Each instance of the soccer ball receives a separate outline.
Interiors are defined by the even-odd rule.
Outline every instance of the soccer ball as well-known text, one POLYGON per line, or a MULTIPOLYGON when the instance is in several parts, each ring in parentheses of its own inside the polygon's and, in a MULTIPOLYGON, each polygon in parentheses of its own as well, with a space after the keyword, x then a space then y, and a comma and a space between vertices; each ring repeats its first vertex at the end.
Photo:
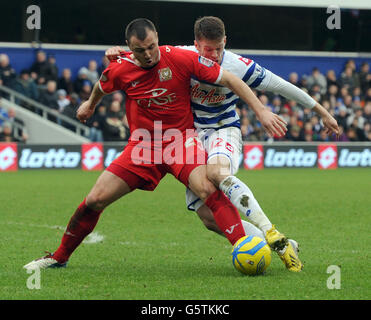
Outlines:
POLYGON ((271 250, 266 241, 259 237, 255 236, 244 236, 237 241, 234 245, 231 254, 231 259, 234 266, 238 271, 244 274, 251 275, 259 275, 263 273, 271 263, 271 250))

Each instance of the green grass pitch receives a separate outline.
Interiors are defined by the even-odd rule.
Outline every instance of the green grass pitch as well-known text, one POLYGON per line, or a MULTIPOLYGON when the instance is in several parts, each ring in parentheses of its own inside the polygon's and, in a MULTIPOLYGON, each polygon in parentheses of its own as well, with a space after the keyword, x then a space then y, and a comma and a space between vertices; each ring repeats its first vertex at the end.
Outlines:
POLYGON ((268 169, 259 171, 239 171, 238 176, 249 185, 266 213, 279 230, 300 243, 300 255, 305 265, 301 274, 287 271, 277 255, 273 253, 272 262, 264 276, 250 277, 239 274, 232 265, 230 259, 231 247, 226 239, 207 230, 196 215, 185 208, 184 187, 171 176, 166 177, 154 192, 137 191, 121 199, 106 209, 94 231, 96 235, 104 237, 102 241, 82 244, 71 257, 67 268, 41 270, 40 289, 29 289, 26 284, 30 276, 22 266, 35 258, 42 256, 45 250, 54 251, 58 246, 65 227, 71 215, 95 182, 100 172, 85 172, 77 170, 23 171, 12 173, 0 173, 0 300, 19 299, 100 299, 139 300, 176 299, 217 300, 296 299, 366 300, 371 298, 370 245, 371 201, 371 169, 342 169, 323 171, 316 169, 268 169), (329 289, 326 285, 331 274, 326 271, 330 265, 340 266, 340 289, 329 289))

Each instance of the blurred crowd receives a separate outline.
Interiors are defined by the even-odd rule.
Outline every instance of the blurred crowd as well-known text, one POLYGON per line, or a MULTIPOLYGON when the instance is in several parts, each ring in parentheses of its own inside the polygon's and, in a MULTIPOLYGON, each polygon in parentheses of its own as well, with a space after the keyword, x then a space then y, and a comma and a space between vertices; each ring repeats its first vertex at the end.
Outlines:
MULTIPOLYGON (((306 92, 316 101, 325 107, 337 120, 340 128, 340 136, 337 140, 336 136, 327 137, 320 118, 309 108, 304 108, 292 100, 266 92, 255 92, 262 104, 283 117, 288 124, 288 131, 284 138, 272 138, 277 141, 371 141, 371 76, 369 63, 364 62, 357 68, 354 60, 348 60, 339 76, 336 76, 335 70, 329 70, 323 75, 318 68, 314 67, 310 75, 304 75, 300 78, 296 72, 290 73, 288 81, 306 92)), ((241 128, 243 139, 247 141, 263 141, 271 139, 264 132, 260 124, 252 112, 245 104, 239 103, 238 108, 241 120, 241 128)))
MULTIPOLYGON (((89 98, 93 86, 98 80, 102 71, 108 66, 109 61, 103 56, 100 66, 96 60, 90 60, 87 66, 81 66, 76 77, 74 79, 70 68, 62 69, 60 77, 55 55, 48 55, 43 51, 38 51, 34 63, 27 69, 22 70, 18 75, 12 67, 10 59, 6 54, 0 54, 0 84, 8 87, 44 105, 58 113, 70 118, 76 120, 76 110, 81 103, 89 98)), ((105 96, 97 107, 94 116, 86 123, 90 128, 90 134, 88 138, 93 141, 99 142, 108 141, 124 141, 128 140, 129 134, 129 130, 125 112, 125 104, 123 92, 116 92, 112 94, 105 96)), ((28 137, 25 133, 21 141, 15 133, 15 126, 12 125, 7 112, 2 108, 0 102, 0 141, 11 141, 26 142, 28 137), (8 132, 8 126, 13 134, 8 134, 4 138, 4 132, 8 132)), ((74 130, 73 126, 67 122, 49 115, 49 119, 69 129, 74 130)), ((33 108, 29 104, 20 101, 17 103, 35 112, 39 112, 33 108)), ((21 121, 18 117, 16 121, 21 121)), ((11 113, 15 113, 14 109, 11 113)))
MULTIPOLYGON (((371 141, 371 76, 369 63, 364 62, 357 68, 354 60, 349 60, 339 76, 334 70, 329 70, 323 75, 318 68, 314 67, 311 74, 300 77, 294 71, 290 75, 288 81, 305 91, 315 100, 323 105, 338 121, 341 131, 339 141, 371 141)), ((18 75, 13 68, 9 57, 5 54, 0 54, 0 83, 74 120, 76 111, 82 101, 88 99, 93 86, 109 62, 104 56, 99 64, 94 60, 89 61, 88 65, 81 67, 74 79, 70 68, 59 70, 54 55, 48 55, 43 51, 38 51, 34 62, 29 69, 24 69, 18 75)), ((325 132, 320 120, 311 109, 300 106, 294 101, 263 91, 254 91, 262 103, 276 113, 282 116, 288 122, 288 131, 285 137, 280 139, 273 138, 278 141, 336 141, 335 137, 328 137, 325 132)), ((109 95, 105 96, 97 107, 94 116, 86 123, 91 128, 89 139, 96 142, 109 141, 126 141, 129 136, 129 130, 125 112, 125 95, 119 91, 109 95)), ((28 137, 22 121, 16 117, 14 109, 5 112, 0 103, 0 141, 11 141, 26 142, 28 137)), ((243 141, 264 141, 271 139, 267 136, 251 110, 244 104, 240 102, 237 107, 240 116, 243 141)), ((50 119, 69 129, 74 129, 66 122, 55 118, 50 119)), ((24 107, 33 109, 28 105, 23 103, 24 107)))

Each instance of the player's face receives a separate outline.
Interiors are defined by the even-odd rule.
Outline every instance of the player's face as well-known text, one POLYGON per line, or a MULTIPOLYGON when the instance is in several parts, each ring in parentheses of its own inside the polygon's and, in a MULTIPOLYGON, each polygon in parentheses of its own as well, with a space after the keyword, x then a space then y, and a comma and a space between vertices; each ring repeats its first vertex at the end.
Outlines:
POLYGON ((202 39, 197 41, 196 39, 194 42, 195 46, 199 53, 201 55, 219 64, 221 64, 223 56, 223 54, 226 42, 226 37, 222 38, 224 39, 218 40, 214 40, 202 39))
POLYGON ((147 37, 143 41, 138 39, 134 36, 131 37, 129 42, 127 42, 128 45, 138 63, 141 67, 148 68, 156 65, 159 61, 160 53, 159 55, 158 39, 157 32, 149 30, 147 32, 147 37))

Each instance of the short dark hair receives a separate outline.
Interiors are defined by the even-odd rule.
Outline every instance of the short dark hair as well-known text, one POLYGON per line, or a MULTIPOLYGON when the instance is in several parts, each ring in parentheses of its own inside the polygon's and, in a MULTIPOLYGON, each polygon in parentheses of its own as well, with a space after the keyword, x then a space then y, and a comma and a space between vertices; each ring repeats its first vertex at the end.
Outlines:
POLYGON ((152 21, 149 20, 145 18, 139 18, 130 22, 127 26, 125 32, 125 37, 128 43, 132 36, 134 36, 143 42, 147 36, 148 29, 149 30, 156 32, 156 29, 152 21))
POLYGON ((209 40, 220 40, 225 37, 225 27, 223 22, 220 18, 212 16, 206 16, 197 19, 194 25, 194 35, 196 40, 200 40, 204 38, 208 39, 209 40))

